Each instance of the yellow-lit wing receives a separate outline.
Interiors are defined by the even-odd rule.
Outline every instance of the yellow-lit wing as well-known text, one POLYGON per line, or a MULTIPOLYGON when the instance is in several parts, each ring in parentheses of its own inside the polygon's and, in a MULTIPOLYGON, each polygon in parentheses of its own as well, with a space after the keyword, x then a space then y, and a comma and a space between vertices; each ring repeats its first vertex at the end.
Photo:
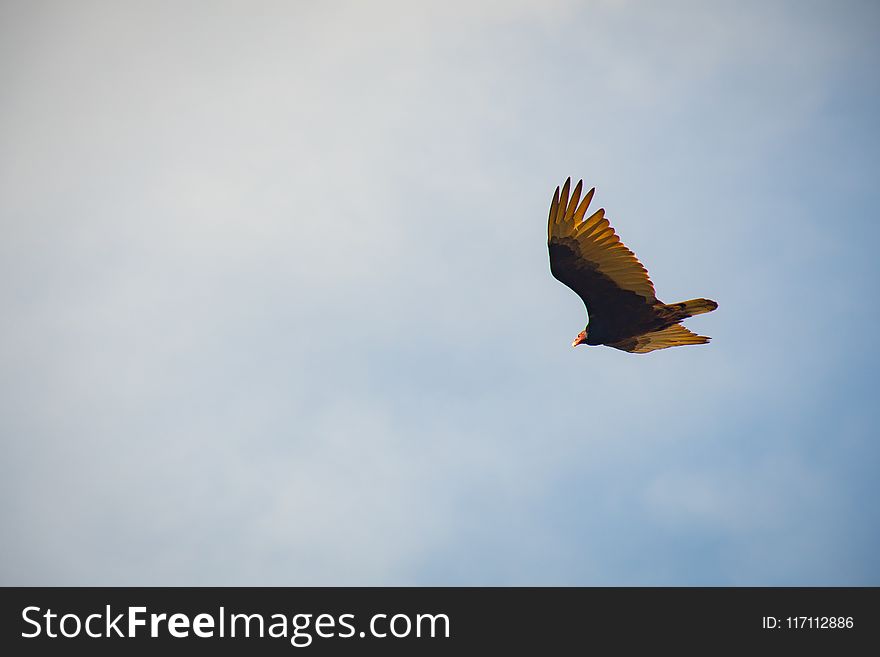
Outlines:
POLYGON ((581 201, 582 181, 579 181, 569 198, 570 178, 561 189, 557 188, 551 204, 548 226, 548 243, 550 247, 551 271, 556 278, 570 287, 584 299, 592 316, 595 305, 606 306, 610 290, 609 283, 622 290, 637 294, 648 304, 653 304, 656 300, 654 287, 645 268, 634 255, 620 240, 604 215, 604 208, 583 219, 595 191, 593 187, 581 201))
POLYGON ((643 334, 609 345, 618 349, 633 353, 645 353, 655 350, 677 346, 708 343, 711 338, 698 335, 679 324, 675 324, 662 330, 643 334))

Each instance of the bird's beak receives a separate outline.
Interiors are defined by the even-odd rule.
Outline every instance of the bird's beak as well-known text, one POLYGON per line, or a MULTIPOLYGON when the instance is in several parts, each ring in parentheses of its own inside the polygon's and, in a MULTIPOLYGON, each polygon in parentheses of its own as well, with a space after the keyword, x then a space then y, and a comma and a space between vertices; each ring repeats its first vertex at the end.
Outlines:
POLYGON ((581 344, 585 344, 586 342, 586 336, 583 331, 581 334, 580 334, 572 341, 571 346, 575 347, 581 344))

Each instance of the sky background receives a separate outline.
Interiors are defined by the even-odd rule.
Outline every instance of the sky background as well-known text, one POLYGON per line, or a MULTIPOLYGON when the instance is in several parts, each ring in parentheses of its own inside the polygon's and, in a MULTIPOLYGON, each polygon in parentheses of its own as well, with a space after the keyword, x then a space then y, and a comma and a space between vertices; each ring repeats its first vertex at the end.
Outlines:
POLYGON ((0 543, 0 585, 880 585, 877 245, 880 198, 880 9, 875 2, 469 2, 3 2, 0 6, 0 543), (553 189, 567 177, 584 178, 625 242, 648 268, 662 300, 717 299, 720 309, 687 322, 713 343, 634 356, 612 349, 568 346, 587 321, 581 301, 548 273, 545 221, 553 189))

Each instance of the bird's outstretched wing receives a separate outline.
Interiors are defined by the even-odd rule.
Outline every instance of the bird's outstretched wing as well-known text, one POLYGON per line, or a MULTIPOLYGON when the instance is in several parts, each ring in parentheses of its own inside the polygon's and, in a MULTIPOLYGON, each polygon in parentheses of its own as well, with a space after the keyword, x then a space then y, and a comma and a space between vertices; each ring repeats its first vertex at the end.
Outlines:
POLYGON ((591 189, 581 201, 582 181, 579 181, 569 198, 570 177, 560 190, 557 186, 551 205, 548 223, 548 245, 552 275, 576 292, 583 300, 589 313, 592 327, 598 318, 609 320, 653 305, 656 301, 655 290, 646 270, 631 251, 622 243, 604 215, 604 208, 583 219, 596 189, 591 189))
POLYGON ((677 346, 709 343, 710 337, 697 335, 680 324, 675 324, 659 331, 651 332, 629 338, 620 342, 608 345, 615 348, 632 353, 645 353, 660 349, 677 346))

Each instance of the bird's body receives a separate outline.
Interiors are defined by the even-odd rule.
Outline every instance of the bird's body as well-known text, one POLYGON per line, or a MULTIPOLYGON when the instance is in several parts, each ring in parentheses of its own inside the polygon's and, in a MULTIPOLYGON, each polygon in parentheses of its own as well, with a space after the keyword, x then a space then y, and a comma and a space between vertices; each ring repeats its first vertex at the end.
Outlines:
POLYGON ((585 219, 585 214, 595 190, 591 189, 581 201, 582 181, 578 183, 569 198, 570 179, 554 193, 548 224, 548 244, 551 272, 553 276, 576 292, 584 300, 590 322, 572 344, 605 345, 633 353, 643 353, 674 346, 706 343, 710 338, 694 334, 678 323, 685 318, 717 309, 717 303, 707 299, 696 299, 667 305, 656 298, 654 288, 646 270, 631 251, 622 243, 600 209, 585 219))

